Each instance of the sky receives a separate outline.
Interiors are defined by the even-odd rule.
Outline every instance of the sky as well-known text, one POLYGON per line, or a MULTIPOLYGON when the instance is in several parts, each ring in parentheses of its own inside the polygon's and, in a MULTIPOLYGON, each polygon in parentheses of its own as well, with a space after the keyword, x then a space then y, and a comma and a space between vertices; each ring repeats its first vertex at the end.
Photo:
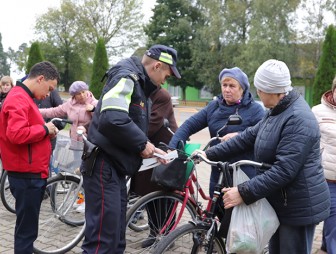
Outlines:
MULTIPOLYGON (((33 29, 36 18, 43 13, 47 12, 48 8, 54 8, 60 6, 60 0, 10 0, 6 1, 1 1, 1 7, 2 11, 1 13, 0 32, 2 36, 2 44, 5 51, 10 47, 17 51, 20 45, 25 42, 29 44, 30 41, 34 39, 33 29)), ((149 20, 151 13, 151 10, 155 4, 156 0, 143 0, 143 10, 149 20)))
MULTIPOLYGON (((2 43, 4 51, 7 51, 10 46, 13 50, 18 50, 18 48, 22 43, 26 43, 29 45, 31 41, 33 41, 35 36, 33 32, 34 26, 35 21, 38 16, 47 12, 49 8, 59 8, 61 0, 9 0, 7 1, 1 1, 1 13, 0 32, 2 36, 2 43)), ((151 11, 155 4, 156 0, 143 0, 143 10, 147 20, 152 15, 152 11, 151 11)), ((15 70, 11 70, 11 75, 14 79, 17 76, 23 75, 15 70)))

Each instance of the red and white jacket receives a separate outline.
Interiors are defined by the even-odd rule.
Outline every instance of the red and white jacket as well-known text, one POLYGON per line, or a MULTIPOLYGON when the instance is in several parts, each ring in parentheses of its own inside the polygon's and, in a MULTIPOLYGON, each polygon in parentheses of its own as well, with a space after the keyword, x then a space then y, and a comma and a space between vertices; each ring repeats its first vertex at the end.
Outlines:
POLYGON ((45 122, 36 105, 33 100, 33 95, 29 89, 21 82, 17 82, 17 85, 11 89, 3 105, 0 115, 0 140, 1 156, 4 170, 11 172, 30 174, 36 174, 37 177, 44 178, 48 178, 48 171, 51 152, 51 145, 49 136, 44 126, 45 122))

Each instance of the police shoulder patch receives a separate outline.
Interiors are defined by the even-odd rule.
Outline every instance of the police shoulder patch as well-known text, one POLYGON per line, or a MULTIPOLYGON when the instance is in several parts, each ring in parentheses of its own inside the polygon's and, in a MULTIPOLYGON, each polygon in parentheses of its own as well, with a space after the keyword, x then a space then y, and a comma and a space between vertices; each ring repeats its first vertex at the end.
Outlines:
POLYGON ((130 73, 129 76, 136 81, 140 80, 139 79, 139 76, 138 75, 134 73, 130 73))

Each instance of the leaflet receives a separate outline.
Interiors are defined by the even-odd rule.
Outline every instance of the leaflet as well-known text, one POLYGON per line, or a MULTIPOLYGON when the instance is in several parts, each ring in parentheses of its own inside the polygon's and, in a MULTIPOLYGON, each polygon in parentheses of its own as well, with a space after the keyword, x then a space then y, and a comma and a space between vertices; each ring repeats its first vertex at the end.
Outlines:
POLYGON ((157 157, 167 160, 171 160, 177 158, 178 158, 178 154, 176 150, 172 151, 169 152, 169 153, 162 155, 163 154, 154 153, 154 156, 157 157))

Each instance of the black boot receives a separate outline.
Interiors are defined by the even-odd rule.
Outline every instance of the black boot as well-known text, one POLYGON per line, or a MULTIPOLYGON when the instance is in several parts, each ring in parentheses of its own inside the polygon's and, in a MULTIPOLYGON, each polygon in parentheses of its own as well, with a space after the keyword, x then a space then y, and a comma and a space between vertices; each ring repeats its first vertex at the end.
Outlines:
POLYGON ((150 233, 148 237, 143 242, 142 240, 141 247, 143 248, 147 248, 153 245, 156 241, 156 233, 152 230, 150 230, 150 233))

